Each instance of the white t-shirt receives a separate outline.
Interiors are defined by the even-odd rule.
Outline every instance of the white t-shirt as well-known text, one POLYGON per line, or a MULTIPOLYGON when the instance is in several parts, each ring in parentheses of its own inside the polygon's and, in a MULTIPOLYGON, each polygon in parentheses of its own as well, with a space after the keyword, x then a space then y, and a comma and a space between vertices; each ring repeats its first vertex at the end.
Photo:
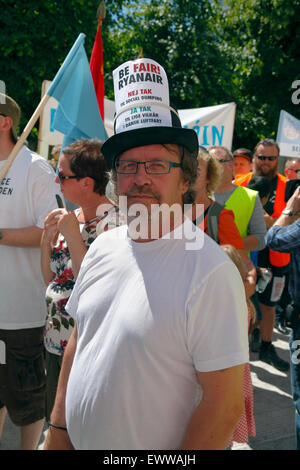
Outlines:
MULTIPOLYGON (((55 173, 47 161, 37 154, 30 151, 27 147, 23 146, 6 175, 0 182, 0 229, 11 228, 23 228, 31 226, 43 227, 45 218, 51 210, 57 208, 55 194, 61 194, 59 185, 55 183, 55 173)), ((0 258, 1 262, 0 277, 0 329, 19 329, 43 326, 46 318, 45 287, 42 277, 40 265, 40 248, 25 248, 0 245, 0 258)), ((5 162, 0 161, 0 171, 5 162)))
MULTIPOLYGON (((136 243, 128 237, 126 225, 101 235, 93 243, 84 260, 76 283, 66 309, 76 319, 78 331, 78 343, 68 383, 66 401, 66 415, 69 434, 75 449, 176 449, 180 446, 193 411, 201 399, 202 392, 196 377, 196 370, 204 372, 217 370, 248 362, 247 310, 244 289, 239 272, 219 246, 205 235, 203 249, 186 251, 186 239, 161 239, 145 243, 136 243)), ((184 225, 184 234, 196 229, 190 220, 185 220, 184 225)))

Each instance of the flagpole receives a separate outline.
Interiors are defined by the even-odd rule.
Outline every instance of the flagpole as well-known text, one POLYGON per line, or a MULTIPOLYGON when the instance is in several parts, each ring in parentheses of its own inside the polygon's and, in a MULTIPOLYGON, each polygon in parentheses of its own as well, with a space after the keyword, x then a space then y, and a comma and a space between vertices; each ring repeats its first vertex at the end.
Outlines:
POLYGON ((50 97, 49 95, 45 94, 41 100, 39 104, 31 118, 27 124, 8 157, 0 173, 0 182, 8 171, 21 148, 24 144, 26 139, 30 133, 33 127, 40 116, 43 109, 50 97))

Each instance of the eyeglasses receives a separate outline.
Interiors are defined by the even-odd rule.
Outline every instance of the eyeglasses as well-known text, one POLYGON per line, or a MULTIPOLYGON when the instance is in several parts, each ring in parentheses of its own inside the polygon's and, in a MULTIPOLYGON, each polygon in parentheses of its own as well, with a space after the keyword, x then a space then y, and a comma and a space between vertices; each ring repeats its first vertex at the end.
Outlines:
POLYGON ((78 180, 84 178, 76 175, 68 176, 63 175, 62 172, 58 172, 57 175, 58 179, 61 183, 65 180, 72 179, 76 179, 78 180))
POLYGON ((121 160, 117 160, 115 164, 115 168, 117 173, 122 174, 136 174, 138 169, 138 165, 145 165, 145 170, 147 174, 168 174, 171 168, 176 167, 181 167, 181 164, 164 160, 157 160, 142 162, 137 161, 121 160))
POLYGON ((275 156, 269 156, 257 155, 257 157, 259 160, 264 161, 268 159, 270 161, 274 161, 279 157, 275 156))
POLYGON ((221 163, 224 163, 232 161, 231 159, 219 159, 217 160, 221 163))
POLYGON ((209 151, 203 146, 199 145, 199 150, 203 151, 204 153, 209 154, 209 151))

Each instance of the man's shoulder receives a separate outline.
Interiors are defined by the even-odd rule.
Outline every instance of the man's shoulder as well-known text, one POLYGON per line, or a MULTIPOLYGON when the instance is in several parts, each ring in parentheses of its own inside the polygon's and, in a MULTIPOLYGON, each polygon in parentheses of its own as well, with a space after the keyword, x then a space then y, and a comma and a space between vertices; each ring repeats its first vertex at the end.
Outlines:
POLYGON ((283 175, 281 173, 277 173, 277 179, 278 183, 280 180, 282 183, 286 183, 287 182, 287 178, 283 175))
POLYGON ((26 148, 24 149, 26 153, 33 163, 34 162, 40 162, 45 163, 46 166, 50 166, 50 165, 46 158, 45 158, 39 154, 35 151, 28 148, 28 147, 24 147, 26 148))
POLYGON ((23 145, 19 151, 18 154, 18 156, 22 156, 24 158, 30 159, 32 160, 41 159, 45 161, 46 161, 45 158, 44 158, 35 151, 31 149, 25 145, 23 145))
POLYGON ((20 151, 18 155, 18 156, 20 163, 22 162, 26 162, 31 171, 37 172, 48 173, 52 178, 55 174, 53 169, 49 162, 42 156, 36 152, 30 149, 26 146, 23 146, 20 151))
POLYGON ((239 194, 246 194, 251 197, 255 197, 256 198, 258 194, 258 191, 255 190, 244 186, 237 186, 237 190, 239 194))
MULTIPOLYGON (((202 232, 202 242, 201 246, 197 247, 199 249, 185 250, 184 256, 186 259, 189 255, 191 265, 195 264, 196 270, 207 273, 211 272, 219 266, 230 261, 228 257, 222 248, 209 236, 197 227, 198 231, 202 232)), ((234 213, 230 210, 225 209, 224 213, 222 209, 222 214, 232 214, 234 213)))
POLYGON ((113 243, 117 240, 125 240, 127 237, 127 225, 123 224, 124 225, 118 225, 118 214, 119 213, 115 212, 116 222, 115 226, 112 228, 108 230, 106 230, 100 233, 95 240, 93 244, 95 248, 99 245, 103 246, 103 244, 109 244, 113 243))

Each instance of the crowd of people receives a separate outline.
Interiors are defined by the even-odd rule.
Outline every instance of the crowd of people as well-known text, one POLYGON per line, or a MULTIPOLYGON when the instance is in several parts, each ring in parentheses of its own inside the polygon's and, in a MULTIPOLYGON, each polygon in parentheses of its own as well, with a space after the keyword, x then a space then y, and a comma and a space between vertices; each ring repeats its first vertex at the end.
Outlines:
MULTIPOLYGON (((49 426, 44 449, 226 449, 255 435, 254 403, 249 362, 249 346, 259 359, 284 372, 291 370, 293 399, 295 404, 297 448, 300 449, 300 409, 299 366, 281 359, 272 343, 274 325, 286 328, 287 312, 291 309, 291 355, 295 350, 295 341, 300 339, 300 302, 298 284, 300 269, 300 187, 287 202, 285 196, 286 180, 298 176, 299 160, 288 160, 283 177, 278 171, 280 149, 273 139, 258 141, 253 153, 245 147, 232 152, 224 146, 200 147, 195 131, 182 127, 174 108, 170 108, 171 121, 168 125, 116 131, 105 143, 95 139, 81 139, 62 149, 55 172, 49 163, 24 145, 0 185, 0 235, 1 272, 0 337, 6 348, 5 362, 0 364, 0 439, 7 412, 21 431, 21 449, 37 449, 45 418, 49 426), (147 229, 134 234, 129 229, 137 218, 130 209, 140 203, 149 213, 152 205, 182 208, 179 218, 170 216, 168 228, 158 216, 158 236, 153 237, 150 215, 138 220, 147 229), (202 238, 201 249, 187 250, 187 244, 196 237, 202 238), (128 214, 120 214, 119 196, 127 197, 128 214), (192 205, 187 218, 183 210, 186 202, 192 205), (113 189, 113 200, 106 194, 109 183, 113 189), (68 203, 76 205, 75 211, 67 207, 68 203)), ((21 109, 11 97, 3 95, 0 101, 0 171, 16 142, 21 109)))

